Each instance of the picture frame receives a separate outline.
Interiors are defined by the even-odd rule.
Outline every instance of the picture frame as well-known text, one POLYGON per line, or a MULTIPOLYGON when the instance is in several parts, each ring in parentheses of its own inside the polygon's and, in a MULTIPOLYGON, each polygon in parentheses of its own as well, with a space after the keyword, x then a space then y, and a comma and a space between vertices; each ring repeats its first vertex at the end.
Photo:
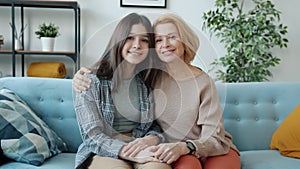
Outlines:
POLYGON ((120 0, 120 6, 123 7, 134 7, 151 8, 166 8, 166 6, 167 0, 120 0))

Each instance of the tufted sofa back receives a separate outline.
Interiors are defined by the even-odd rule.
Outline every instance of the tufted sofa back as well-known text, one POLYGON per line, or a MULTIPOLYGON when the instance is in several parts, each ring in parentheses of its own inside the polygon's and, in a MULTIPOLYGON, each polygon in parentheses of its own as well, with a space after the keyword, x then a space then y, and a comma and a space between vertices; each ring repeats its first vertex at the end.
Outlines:
MULTIPOLYGON (((224 119, 225 129, 234 137, 234 143, 240 151, 251 150, 258 150, 269 149, 269 144, 273 133, 280 124, 286 117, 300 102, 300 82, 261 82, 255 83, 217 83, 216 85, 219 93, 221 105, 224 111, 224 119)), ((36 113, 40 117, 67 143, 70 152, 75 152, 82 141, 80 135, 74 110, 72 94, 72 81, 68 79, 40 78, 24 77, 10 77, 8 78, 0 78, 0 89, 4 87, 8 88, 16 92, 36 113)))
POLYGON ((270 149, 269 146, 273 133, 290 112, 300 103, 300 82, 252 82, 250 83, 216 83, 220 98, 220 101, 224 111, 223 113, 224 119, 225 129, 233 136, 235 145, 242 151, 251 150, 261 150, 270 149))
POLYGON ((55 131, 68 145, 69 152, 76 152, 78 147, 82 141, 80 135, 73 104, 72 91, 72 81, 69 79, 41 78, 25 77, 9 77, 7 78, 0 78, 0 89, 4 87, 12 90, 16 92, 33 110, 41 119, 47 123, 49 127, 55 131))

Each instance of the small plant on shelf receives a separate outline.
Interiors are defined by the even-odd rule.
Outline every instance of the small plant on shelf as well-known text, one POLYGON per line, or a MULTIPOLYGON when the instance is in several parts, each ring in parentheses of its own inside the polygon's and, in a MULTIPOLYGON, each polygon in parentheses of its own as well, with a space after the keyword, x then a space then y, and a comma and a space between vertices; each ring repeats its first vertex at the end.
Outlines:
POLYGON ((59 27, 56 25, 52 23, 47 24, 43 23, 44 24, 39 25, 39 27, 37 31, 35 33, 40 40, 41 38, 42 46, 42 50, 45 51, 53 51, 54 49, 55 38, 59 36, 60 35, 59 31, 59 27))
POLYGON ((59 36, 60 35, 59 31, 59 27, 52 23, 50 23, 47 25, 46 23, 42 23, 44 24, 39 25, 38 30, 34 33, 38 36, 39 40, 41 37, 52 37, 54 38, 59 36))

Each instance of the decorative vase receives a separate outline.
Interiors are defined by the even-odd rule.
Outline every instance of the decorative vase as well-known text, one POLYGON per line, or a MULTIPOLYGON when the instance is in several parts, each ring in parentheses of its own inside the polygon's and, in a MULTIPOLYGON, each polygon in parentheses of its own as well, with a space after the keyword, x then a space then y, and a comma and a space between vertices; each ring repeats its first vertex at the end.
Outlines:
POLYGON ((22 44, 20 39, 15 39, 15 50, 19 50, 22 49, 22 44))
POLYGON ((42 51, 53 51, 54 49, 55 38, 53 37, 41 37, 42 49, 42 51))

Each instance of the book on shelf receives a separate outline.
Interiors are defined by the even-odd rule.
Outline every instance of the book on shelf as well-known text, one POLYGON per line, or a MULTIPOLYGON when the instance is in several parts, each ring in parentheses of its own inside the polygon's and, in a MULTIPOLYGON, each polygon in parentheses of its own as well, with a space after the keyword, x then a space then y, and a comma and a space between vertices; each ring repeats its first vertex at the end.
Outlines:
POLYGON ((0 45, 4 44, 4 39, 3 35, 0 35, 0 45))

